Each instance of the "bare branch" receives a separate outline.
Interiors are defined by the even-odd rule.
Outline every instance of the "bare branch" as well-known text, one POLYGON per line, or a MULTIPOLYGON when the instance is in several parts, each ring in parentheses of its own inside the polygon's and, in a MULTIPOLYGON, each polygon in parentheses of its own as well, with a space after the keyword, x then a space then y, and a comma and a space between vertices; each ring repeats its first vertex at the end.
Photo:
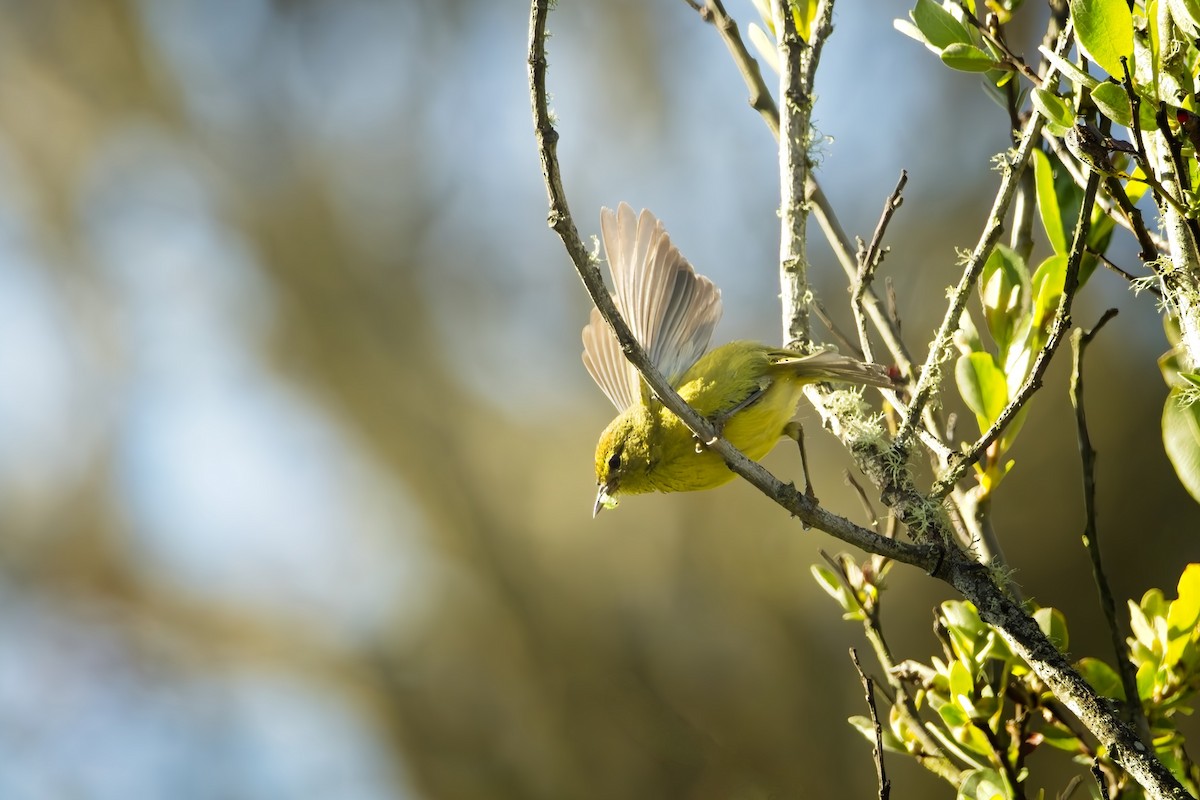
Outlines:
POLYGON ((1096 490, 1095 469, 1096 454, 1090 439, 1083 400, 1083 358, 1088 345, 1106 323, 1117 315, 1117 309, 1111 307, 1101 317, 1091 331, 1075 328, 1072 334, 1073 357, 1070 385, 1070 397, 1075 413, 1082 468, 1085 514, 1085 530, 1082 538, 1090 558, 1101 607, 1107 623, 1122 684, 1127 698, 1125 706, 1126 718, 1138 731, 1146 744, 1151 740, 1148 723, 1140 703, 1135 671, 1121 626, 1117 620, 1115 603, 1104 568, 1100 549, 1096 519, 1095 494, 1096 490))
POLYGON ((886 773, 883 758, 883 750, 882 729, 875 703, 873 681, 864 672, 859 661, 856 651, 852 646, 849 651, 854 666, 859 675, 863 686, 867 704, 875 735, 873 754, 879 788, 878 796, 880 800, 889 800, 890 796, 891 782, 886 773))

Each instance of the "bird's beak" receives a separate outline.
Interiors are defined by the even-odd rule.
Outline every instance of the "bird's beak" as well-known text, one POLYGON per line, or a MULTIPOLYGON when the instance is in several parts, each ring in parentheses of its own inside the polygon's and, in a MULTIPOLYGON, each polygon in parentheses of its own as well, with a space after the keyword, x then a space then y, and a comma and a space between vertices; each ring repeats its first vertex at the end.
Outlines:
POLYGON ((618 500, 609 491, 613 488, 608 484, 603 484, 599 487, 593 510, 593 519, 597 516, 603 508, 615 508, 618 504, 618 500))

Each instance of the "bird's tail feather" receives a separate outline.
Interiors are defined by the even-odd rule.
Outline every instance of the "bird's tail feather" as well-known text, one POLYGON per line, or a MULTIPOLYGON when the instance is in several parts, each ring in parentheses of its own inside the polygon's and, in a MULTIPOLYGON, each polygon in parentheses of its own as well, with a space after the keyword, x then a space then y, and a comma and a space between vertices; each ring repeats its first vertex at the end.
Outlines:
POLYGON ((785 349, 772 353, 774 366, 791 369, 797 374, 814 382, 823 381, 840 381, 889 388, 897 384, 891 369, 880 364, 868 363, 831 351, 823 351, 807 355, 802 355, 785 349))

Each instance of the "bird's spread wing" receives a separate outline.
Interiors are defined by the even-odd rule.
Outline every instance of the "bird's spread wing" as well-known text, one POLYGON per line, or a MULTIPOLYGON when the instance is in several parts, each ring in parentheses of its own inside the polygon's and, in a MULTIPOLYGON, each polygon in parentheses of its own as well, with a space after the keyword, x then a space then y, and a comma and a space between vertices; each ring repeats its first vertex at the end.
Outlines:
MULTIPOLYGON (((711 281, 697 273, 672 243, 660 220, 644 209, 637 217, 630 206, 622 202, 615 212, 606 208, 601 211, 602 236, 614 283, 616 304, 631 330, 661 373, 674 386, 704 352, 722 312, 720 292, 711 281)), ((640 377, 634 367, 626 360, 615 337, 594 308, 589 323, 583 330, 584 363, 592 377, 619 410, 624 410, 642 396, 640 377)))

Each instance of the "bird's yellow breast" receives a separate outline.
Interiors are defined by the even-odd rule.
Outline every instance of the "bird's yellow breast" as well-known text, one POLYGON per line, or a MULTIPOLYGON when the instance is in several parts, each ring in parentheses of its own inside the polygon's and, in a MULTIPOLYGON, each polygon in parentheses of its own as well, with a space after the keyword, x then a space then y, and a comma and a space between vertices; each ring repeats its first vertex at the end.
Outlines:
MULTIPOLYGON (((753 460, 762 459, 775 445, 795 413, 805 382, 792 371, 774 367, 770 349, 755 342, 733 342, 708 352, 686 373, 679 386, 679 394, 697 412, 722 425, 722 436, 753 460), (737 407, 759 392, 759 397, 742 408, 737 407)), ((651 462, 644 491, 695 491, 719 486, 734 478, 720 456, 702 447, 698 453, 694 436, 673 413, 658 405, 655 411, 660 447, 651 462)))

